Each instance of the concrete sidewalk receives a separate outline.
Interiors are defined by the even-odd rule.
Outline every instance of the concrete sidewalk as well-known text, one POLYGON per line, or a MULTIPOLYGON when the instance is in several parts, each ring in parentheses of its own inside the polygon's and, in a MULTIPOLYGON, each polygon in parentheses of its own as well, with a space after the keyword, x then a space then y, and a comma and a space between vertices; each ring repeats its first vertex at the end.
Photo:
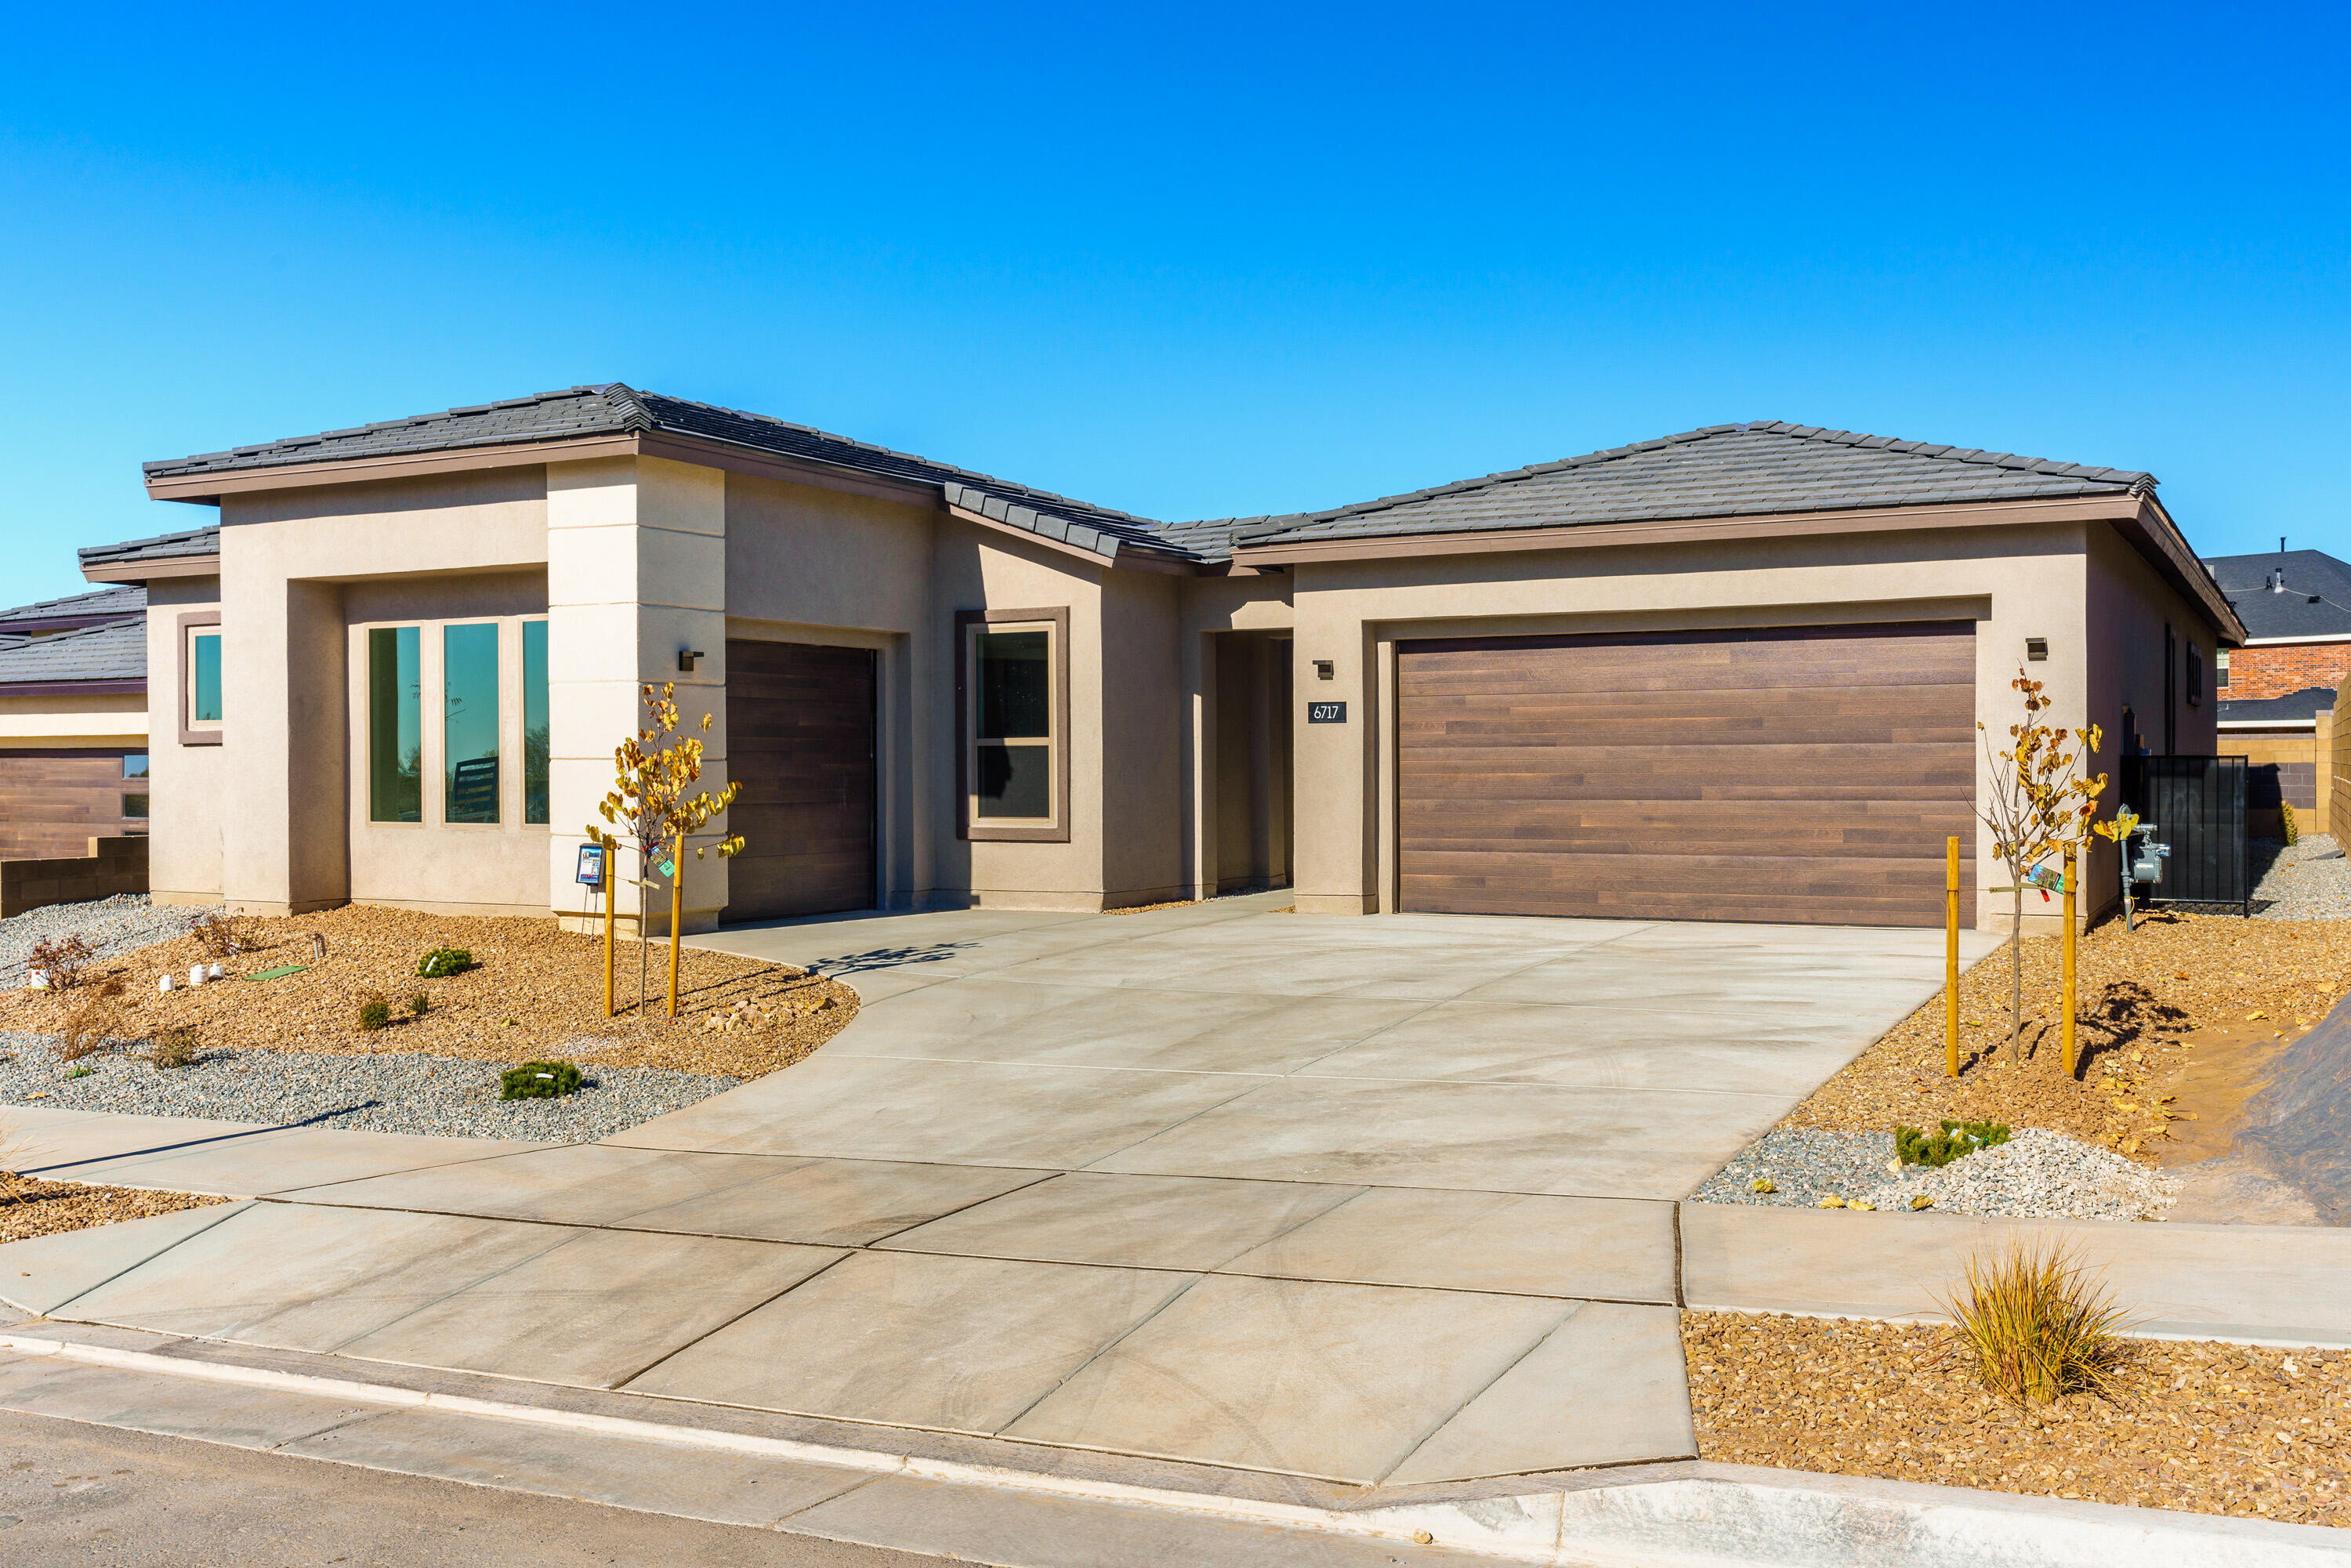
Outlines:
POLYGON ((1687 1457, 1693 1449, 1677 1336, 1675 1201, 1940 983, 1940 933, 1437 916, 1345 919, 1276 914, 1280 894, 1118 916, 975 912, 788 924, 722 934, 708 945, 826 969, 869 998, 852 1027, 801 1065, 590 1146, 428 1148, 452 1140, 391 1140, 324 1167, 356 1134, 228 1132, 188 1150, 90 1141, 69 1175, 273 1196, 277 1200, 0 1249, 0 1295, 55 1316, 219 1341, 894 1427, 1362 1487, 1445 1485, 1499 1475, 1687 1457))

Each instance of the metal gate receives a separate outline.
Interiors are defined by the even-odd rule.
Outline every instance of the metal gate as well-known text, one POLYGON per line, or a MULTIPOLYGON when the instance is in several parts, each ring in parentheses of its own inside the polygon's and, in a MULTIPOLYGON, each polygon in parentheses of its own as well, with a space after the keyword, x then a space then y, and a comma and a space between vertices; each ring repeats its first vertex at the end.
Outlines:
POLYGON ((2170 845, 2171 853, 2150 902, 2231 905, 2249 915, 2252 893, 2246 827, 2248 758, 2241 756, 2147 756, 2123 758, 2123 799, 2142 821, 2157 827, 2156 841, 2170 845))

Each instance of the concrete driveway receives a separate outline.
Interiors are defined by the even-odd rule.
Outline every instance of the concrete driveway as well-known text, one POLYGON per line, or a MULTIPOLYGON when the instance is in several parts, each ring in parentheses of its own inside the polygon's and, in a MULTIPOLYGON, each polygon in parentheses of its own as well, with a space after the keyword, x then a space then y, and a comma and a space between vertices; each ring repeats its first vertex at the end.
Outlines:
POLYGON ((209 1219, 166 1216, 153 1256, 126 1267, 120 1241, 55 1316, 807 1416, 1367 1485, 1414 1486, 1688 1455, 1692 1447, 1676 1313, 1676 1200, 1940 984, 1940 933, 1446 916, 1292 916, 1279 894, 1114 917, 978 911, 806 922, 724 932, 703 946, 825 968, 868 998, 854 1025, 805 1063, 593 1145, 497 1151, 473 1161, 307 1187, 209 1219))

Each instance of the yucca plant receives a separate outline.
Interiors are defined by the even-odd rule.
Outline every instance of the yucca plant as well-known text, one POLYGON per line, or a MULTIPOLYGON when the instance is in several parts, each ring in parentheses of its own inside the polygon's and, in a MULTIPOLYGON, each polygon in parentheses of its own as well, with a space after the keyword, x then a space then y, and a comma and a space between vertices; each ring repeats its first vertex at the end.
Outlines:
POLYGON ((2012 1238, 1998 1252, 1971 1254, 1967 1263, 1964 1291, 1946 1305, 1986 1387, 2021 1406, 2085 1390, 2109 1398, 2118 1393, 2117 1371, 2127 1355, 2126 1315, 2073 1251, 2061 1242, 2033 1243, 2012 1238))

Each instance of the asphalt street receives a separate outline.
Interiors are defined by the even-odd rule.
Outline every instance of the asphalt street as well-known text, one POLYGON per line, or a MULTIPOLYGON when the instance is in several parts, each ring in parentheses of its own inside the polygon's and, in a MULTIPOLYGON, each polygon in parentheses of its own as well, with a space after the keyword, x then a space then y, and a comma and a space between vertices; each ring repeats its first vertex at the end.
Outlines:
POLYGON ((612 1564, 690 1568, 926 1568, 944 1560, 473 1486, 0 1410, 0 1563, 21 1568, 580 1568, 612 1564))

